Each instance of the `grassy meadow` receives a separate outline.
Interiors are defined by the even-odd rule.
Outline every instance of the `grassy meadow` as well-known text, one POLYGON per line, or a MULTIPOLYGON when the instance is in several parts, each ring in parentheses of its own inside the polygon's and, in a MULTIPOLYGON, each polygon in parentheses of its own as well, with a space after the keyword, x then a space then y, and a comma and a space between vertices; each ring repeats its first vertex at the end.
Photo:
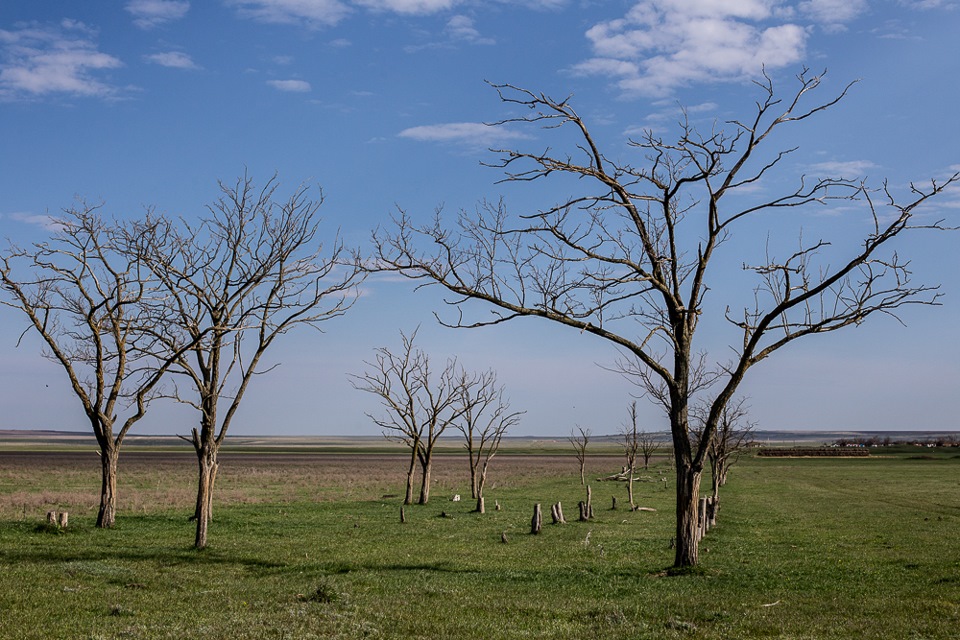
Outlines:
POLYGON ((252 450, 223 454, 208 550, 192 550, 195 459, 191 454, 135 449, 121 455, 118 521, 115 530, 94 529, 99 479, 95 453, 68 449, 56 452, 8 452, 0 456, 0 637, 5 638, 749 638, 960 638, 960 460, 957 449, 904 451, 862 459, 744 459, 732 470, 718 523, 701 544, 702 572, 672 577, 665 571, 672 563, 673 484, 668 461, 661 456, 636 487, 639 503, 657 512, 627 512, 625 485, 595 480, 620 468, 621 457, 600 454, 587 459, 596 510, 593 522, 576 522, 577 502, 586 496, 572 455, 500 455, 491 465, 486 515, 472 514, 465 458, 448 453, 437 461, 430 505, 406 507, 407 523, 399 522, 405 460, 392 453, 289 451, 267 455, 252 450), (43 526, 46 511, 69 510, 70 526, 63 532, 43 526), (546 522, 539 537, 528 534, 535 502, 543 504, 546 522), (549 505, 562 500, 568 525, 549 525, 549 505), (610 509, 615 494, 621 508, 610 509))

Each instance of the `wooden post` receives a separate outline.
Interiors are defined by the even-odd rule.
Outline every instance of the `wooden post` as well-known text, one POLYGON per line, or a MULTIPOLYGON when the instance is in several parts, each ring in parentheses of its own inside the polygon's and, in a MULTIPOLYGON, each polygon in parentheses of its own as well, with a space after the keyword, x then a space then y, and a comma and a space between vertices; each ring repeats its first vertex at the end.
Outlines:
POLYGON ((531 534, 535 535, 540 533, 542 526, 542 516, 541 507, 540 503, 535 503, 533 515, 531 522, 531 534))
POLYGON ((69 518, 68 512, 60 512, 57 517, 57 525, 62 529, 68 528, 68 516, 69 518))
POLYGON ((57 511, 47 511, 47 523, 50 525, 57 525, 57 511))

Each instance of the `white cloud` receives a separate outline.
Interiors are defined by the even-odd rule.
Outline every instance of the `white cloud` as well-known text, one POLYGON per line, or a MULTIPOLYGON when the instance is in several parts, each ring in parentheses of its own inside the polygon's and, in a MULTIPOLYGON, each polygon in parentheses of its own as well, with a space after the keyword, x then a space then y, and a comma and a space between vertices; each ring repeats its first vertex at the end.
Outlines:
POLYGON ((869 170, 877 168, 876 164, 870 161, 864 160, 854 160, 852 161, 827 161, 814 164, 810 168, 812 172, 821 175, 828 175, 845 178, 854 178, 864 176, 869 170))
POLYGON ((311 91, 311 86, 308 82, 301 80, 290 79, 286 80, 273 80, 267 81, 267 84, 278 90, 288 92, 297 92, 301 93, 311 91))
POLYGON ((457 4, 460 0, 354 0, 354 4, 376 11, 390 12, 407 15, 427 15, 450 9, 457 4))
POLYGON ((458 143, 473 146, 490 146, 505 140, 524 138, 528 136, 499 126, 488 125, 481 123, 448 123, 446 124, 418 126, 403 130, 397 135, 401 137, 424 142, 458 143))
POLYGON ((317 28, 335 25, 350 13, 350 8, 338 0, 226 0, 228 5, 235 6, 242 15, 262 22, 282 24, 299 24, 312 28, 317 28))
MULTIPOLYGON (((589 29, 586 34, 593 46, 595 57, 574 67, 574 72, 613 76, 627 93, 661 96, 669 95, 675 89, 695 82, 734 81, 757 76, 765 66, 770 69, 796 64, 804 57, 807 34, 805 27, 788 21, 795 12, 779 0, 743 0, 735 3, 725 0, 645 0, 635 4, 623 18, 600 23, 589 29)), ((810 0, 824 4, 829 0, 810 0)))
POLYGON ((124 9, 134 16, 134 24, 141 29, 150 29, 171 21, 183 18, 191 6, 188 0, 130 0, 124 9))
POLYGON ((495 40, 481 36, 480 32, 475 28, 473 20, 467 16, 461 15, 456 15, 449 19, 446 25, 445 30, 446 34, 453 40, 467 42, 472 44, 487 45, 495 44, 495 40))
POLYGON ((196 69, 200 68, 194 62, 188 54, 172 51, 170 52, 165 52, 148 55, 143 57, 146 61, 166 67, 184 69, 196 69))
POLYGON ((123 63, 116 57, 100 52, 95 41, 96 31, 77 21, 63 20, 58 27, 46 27, 33 24, 12 31, 0 30, 0 98, 12 99, 57 94, 65 94, 92 97, 109 97, 118 93, 116 88, 98 76, 98 72, 122 67, 123 63))

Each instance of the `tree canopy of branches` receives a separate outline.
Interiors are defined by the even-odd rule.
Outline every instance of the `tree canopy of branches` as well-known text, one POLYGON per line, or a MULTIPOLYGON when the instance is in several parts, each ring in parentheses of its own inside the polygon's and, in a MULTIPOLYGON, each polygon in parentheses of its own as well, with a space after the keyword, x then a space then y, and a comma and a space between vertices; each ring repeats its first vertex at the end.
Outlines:
POLYGON ((608 156, 570 102, 509 85, 495 86, 504 104, 520 114, 495 124, 540 126, 568 149, 540 151, 497 150, 506 182, 562 181, 574 194, 542 209, 511 218, 503 201, 483 203, 473 211, 462 211, 455 226, 447 227, 439 211, 432 222, 420 226, 401 210, 392 230, 373 233, 380 268, 439 284, 454 295, 449 303, 460 308, 448 325, 478 328, 532 315, 605 340, 621 352, 618 368, 663 406, 670 423, 677 473, 675 566, 682 567, 698 563, 697 510, 700 480, 710 443, 724 409, 751 368, 795 340, 856 325, 875 314, 894 315, 907 304, 936 304, 936 288, 912 283, 908 266, 893 249, 900 237, 921 228, 943 228, 916 217, 917 208, 960 178, 960 173, 925 186, 912 185, 902 197, 886 184, 878 192, 857 179, 801 177, 777 195, 756 187, 772 186, 793 149, 768 152, 776 131, 806 123, 842 100, 850 85, 823 101, 814 99, 824 77, 801 72, 796 89, 782 98, 768 76, 755 83, 760 93, 752 114, 702 132, 684 116, 673 142, 648 131, 627 144, 639 156, 634 162, 618 150, 608 156), (801 235, 797 248, 777 257, 775 248, 743 268, 755 280, 748 289, 750 303, 717 314, 704 302, 719 274, 716 256, 730 237, 761 229, 767 216, 789 212, 798 217, 809 208, 835 202, 858 207, 868 221, 861 240, 839 258, 826 253, 843 253, 825 240, 808 240, 801 235), (695 347, 694 336, 702 322, 725 322, 734 334, 731 351, 711 361, 695 347), (705 395, 709 410, 702 435, 691 443, 689 414, 692 398, 705 395), (463 315, 476 307, 467 301, 488 303, 492 315, 471 320, 463 315))
POLYGON ((575 455, 578 462, 581 485, 585 485, 585 474, 586 452, 592 433, 591 429, 582 427, 578 425, 571 430, 571 434, 568 439, 574 449, 575 455))
POLYGON ((261 371, 261 360, 277 338, 299 326, 319 328, 320 323, 344 314, 356 298, 356 288, 364 273, 347 254, 336 236, 326 250, 319 241, 317 212, 324 200, 310 198, 308 187, 300 186, 285 200, 275 200, 278 184, 275 177, 258 189, 247 175, 232 185, 220 183, 221 197, 208 208, 208 215, 195 224, 152 215, 129 235, 126 242, 140 253, 164 295, 150 308, 156 320, 153 336, 159 348, 168 351, 186 343, 194 344, 169 368, 174 381, 172 396, 200 412, 199 427, 193 428, 189 440, 196 450, 199 471, 196 510, 196 548, 206 547, 219 450, 251 380, 261 371))
POLYGON ((50 239, 26 249, 11 247, 0 258, 0 278, 9 297, 3 304, 21 311, 30 322, 25 332, 35 329, 45 344, 45 357, 59 364, 67 374, 73 392, 78 398, 98 444, 101 467, 101 492, 96 527, 107 528, 115 524, 118 457, 125 435, 145 414, 152 393, 177 350, 152 359, 148 354, 151 339, 143 331, 148 322, 143 315, 143 304, 156 294, 136 253, 124 253, 117 241, 121 235, 119 223, 107 222, 100 214, 101 206, 81 202, 54 221, 55 227, 50 239))
POLYGON ((437 441, 447 428, 463 415, 463 386, 474 384, 473 379, 458 371, 456 359, 448 359, 439 374, 432 368, 428 354, 415 346, 416 330, 409 337, 401 332, 402 348, 397 354, 386 347, 377 348, 373 361, 364 362, 369 369, 362 374, 351 376, 355 389, 377 395, 385 411, 383 416, 368 415, 383 431, 385 437, 402 442, 411 450, 406 480, 405 505, 413 504, 414 475, 418 461, 421 469, 421 482, 418 503, 425 504, 429 501, 433 455, 437 441))
POLYGON ((509 429, 519 423, 521 416, 526 412, 518 411, 510 411, 510 405, 505 395, 504 387, 497 384, 496 374, 492 370, 476 376, 471 376, 464 371, 459 375, 461 399, 463 413, 457 423, 457 428, 463 433, 470 466, 471 490, 472 498, 476 500, 476 512, 483 513, 485 509, 483 493, 485 486, 490 462, 498 452, 502 439, 509 429))

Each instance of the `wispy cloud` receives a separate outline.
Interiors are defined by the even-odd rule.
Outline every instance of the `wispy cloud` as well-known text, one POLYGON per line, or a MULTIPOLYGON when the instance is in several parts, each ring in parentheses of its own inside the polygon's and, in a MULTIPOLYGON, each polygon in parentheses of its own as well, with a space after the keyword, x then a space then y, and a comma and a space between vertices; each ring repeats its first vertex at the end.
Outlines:
POLYGON ((307 81, 292 79, 285 80, 271 80, 267 81, 268 85, 280 91, 302 93, 311 91, 311 86, 307 81))
POLYGON ((764 66, 773 69, 797 63, 803 58, 808 35, 807 28, 791 21, 796 11, 776 0, 744 0, 736 3, 723 0, 645 0, 635 4, 623 18, 600 23, 589 29, 586 34, 593 46, 595 57, 573 67, 577 73, 610 75, 626 93, 659 96, 668 95, 678 88, 695 82, 730 81, 756 76, 764 66))
POLYGON ((63 227, 56 218, 47 214, 35 214, 23 212, 14 212, 4 216, 10 219, 27 224, 37 226, 49 231, 55 231, 63 227))
POLYGON ((171 68, 186 69, 198 69, 201 67, 197 66, 188 54, 181 52, 172 51, 170 52, 163 52, 144 56, 144 59, 148 62, 171 68))
POLYGON ((190 8, 190 2, 186 0, 132 0, 124 7, 134 18, 134 24, 141 29, 150 29, 184 17, 190 8))
POLYGON ((124 66, 118 58, 99 51, 96 41, 97 32, 84 24, 73 20, 63 20, 57 27, 32 24, 12 31, 0 30, 0 99, 18 99, 55 94, 62 94, 91 97, 111 97, 118 93, 118 89, 100 76, 102 72, 124 66))
POLYGON ((494 39, 482 36, 479 31, 475 28, 473 19, 464 15, 456 15, 449 19, 445 28, 445 32, 451 40, 465 42, 472 44, 483 45, 492 45, 496 43, 494 39))
POLYGON ((508 140, 529 137, 524 134, 499 126, 493 126, 480 123, 462 122, 419 126, 406 129, 397 134, 401 137, 424 142, 452 143, 472 146, 487 147, 508 140))
POLYGON ((227 5, 236 7, 241 15, 263 22, 281 24, 297 24, 311 28, 319 28, 335 25, 350 13, 350 8, 338 0, 226 0, 227 5))
POLYGON ((459 4, 461 0, 354 0, 354 4, 376 11, 391 12, 406 15, 427 15, 450 9, 459 4))
POLYGON ((837 32, 846 30, 845 24, 855 19, 868 8, 867 0, 805 0, 799 3, 798 8, 803 15, 823 27, 826 31, 837 32))
POLYGON ((864 177, 871 169, 879 168, 877 164, 867 160, 853 160, 851 161, 827 161, 814 164, 809 168, 811 172, 818 175, 828 175, 846 178, 864 177))

